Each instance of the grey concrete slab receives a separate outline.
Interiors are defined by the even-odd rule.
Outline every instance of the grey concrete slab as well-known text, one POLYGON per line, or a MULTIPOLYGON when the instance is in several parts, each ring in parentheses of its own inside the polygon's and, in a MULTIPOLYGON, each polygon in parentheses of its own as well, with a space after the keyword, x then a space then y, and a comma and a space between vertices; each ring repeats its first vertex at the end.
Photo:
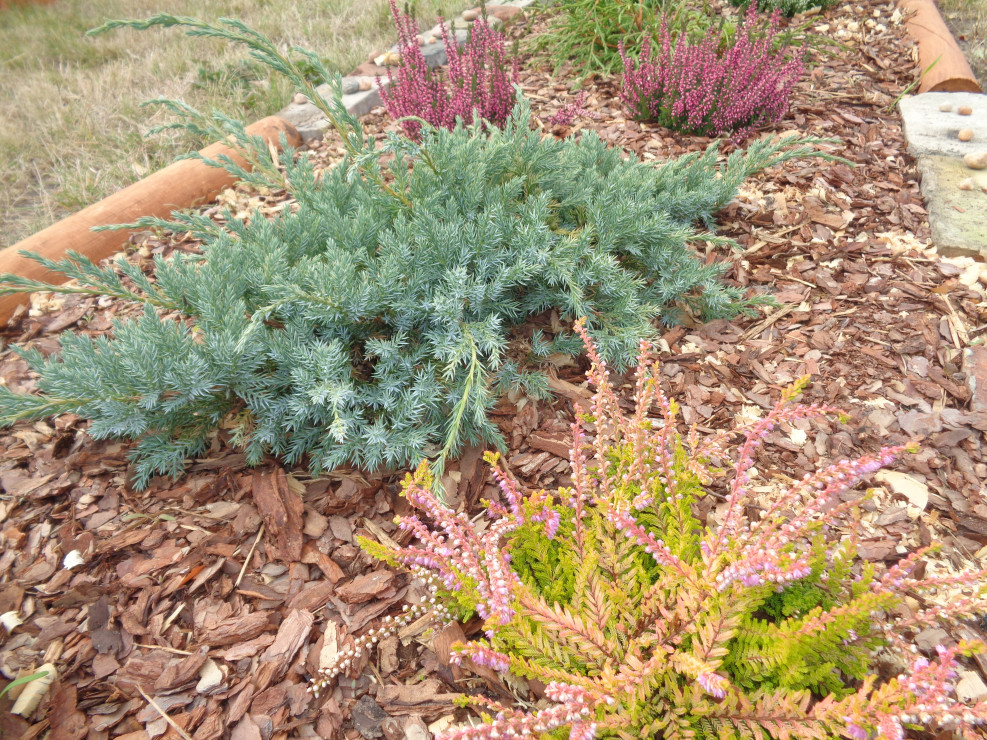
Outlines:
POLYGON ((941 255, 948 256, 966 255, 987 258, 987 193, 983 192, 987 185, 987 170, 975 171, 968 168, 957 157, 943 156, 924 156, 918 158, 918 167, 922 176, 921 189, 926 199, 933 242, 941 255), (960 189, 959 184, 971 177, 976 185, 970 190, 960 189))
POLYGON ((947 93, 927 93, 903 98, 899 104, 905 137, 908 143, 909 152, 915 157, 952 155, 961 157, 965 154, 987 149, 987 94, 965 93, 947 93), (970 129, 975 136, 968 142, 962 142, 956 136, 961 129, 970 129), (963 106, 972 107, 972 115, 961 115, 956 111, 963 106), (948 106, 952 109, 948 111, 939 110, 943 106, 948 106))
POLYGON ((376 82, 373 78, 363 78, 371 81, 371 88, 368 90, 360 91, 350 95, 344 95, 341 100, 346 110, 356 117, 359 117, 366 114, 373 108, 383 104, 376 82))
MULTIPOLYGON (((323 138, 325 132, 330 124, 321 111, 309 101, 304 103, 293 103, 275 114, 295 126, 305 143, 323 138)), ((357 117, 364 115, 376 106, 383 105, 374 77, 346 77, 344 81, 344 92, 341 101, 346 110, 357 117), (359 90, 360 82, 370 82, 370 90, 359 90), (354 92, 345 93, 345 91, 356 88, 354 92)), ((317 88, 320 93, 327 97, 332 95, 332 90, 327 84, 317 88)))

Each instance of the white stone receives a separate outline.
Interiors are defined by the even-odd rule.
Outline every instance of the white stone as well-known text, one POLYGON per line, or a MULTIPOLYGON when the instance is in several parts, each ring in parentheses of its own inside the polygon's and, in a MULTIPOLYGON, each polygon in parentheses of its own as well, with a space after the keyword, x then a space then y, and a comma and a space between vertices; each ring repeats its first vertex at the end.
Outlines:
POLYGON ((200 679, 195 688, 198 693, 207 694, 217 688, 223 683, 225 676, 222 670, 214 660, 208 658, 200 669, 199 673, 200 679))
POLYGON ((974 703, 979 701, 987 696, 987 687, 978 673, 971 671, 964 671, 959 674, 960 678, 956 686, 956 693, 960 701, 974 703))
POLYGON ((968 168, 978 170, 987 169, 987 151, 981 151, 983 152, 971 153, 967 153, 963 158, 964 163, 968 168))

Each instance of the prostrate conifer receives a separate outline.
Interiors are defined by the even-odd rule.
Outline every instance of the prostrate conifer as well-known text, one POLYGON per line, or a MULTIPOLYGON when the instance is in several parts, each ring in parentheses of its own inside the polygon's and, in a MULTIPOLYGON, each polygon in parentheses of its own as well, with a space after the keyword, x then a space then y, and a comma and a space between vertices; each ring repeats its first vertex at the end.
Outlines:
MULTIPOLYGON (((811 141, 760 141, 718 163, 716 146, 652 168, 607 147, 592 133, 558 142, 530 130, 528 106, 520 102, 502 131, 479 124, 450 131, 424 126, 419 144, 394 134, 382 145, 373 144, 337 100, 322 100, 289 55, 237 22, 225 20, 219 26, 164 14, 143 22, 114 22, 107 27, 185 26, 191 34, 227 38, 247 45, 255 58, 288 75, 329 117, 346 142, 348 159, 328 173, 316 174, 306 156, 281 155, 282 176, 273 164, 260 169, 288 184, 299 206, 269 220, 256 214, 248 224, 230 217, 225 230, 196 215, 179 216, 173 227, 203 236, 203 253, 158 260, 153 284, 125 264, 99 269, 77 254, 49 267, 75 277, 76 285, 53 287, 9 275, 0 277, 0 291, 55 290, 101 293, 145 304, 142 318, 118 322, 112 339, 65 334, 61 355, 44 358, 36 350, 22 353, 40 375, 37 395, 20 395, 0 387, 0 424, 71 412, 90 419, 92 436, 134 439, 135 484, 143 487, 154 474, 180 475, 188 458, 205 452, 218 426, 229 430, 252 464, 271 454, 293 464, 306 458, 315 472, 350 463, 369 470, 454 454, 464 442, 498 442, 498 431, 485 415, 502 386, 523 383, 538 392, 544 380, 507 360, 509 328, 551 308, 564 317, 590 316, 589 328, 606 358, 622 365, 632 360, 639 338, 653 334, 653 323, 687 309, 705 318, 730 317, 763 301, 722 284, 718 265, 706 265, 690 250, 690 241, 718 239, 696 229, 732 198, 741 182, 753 171, 811 153, 811 141)), ((570 335, 538 348, 549 351, 574 347, 570 335)))

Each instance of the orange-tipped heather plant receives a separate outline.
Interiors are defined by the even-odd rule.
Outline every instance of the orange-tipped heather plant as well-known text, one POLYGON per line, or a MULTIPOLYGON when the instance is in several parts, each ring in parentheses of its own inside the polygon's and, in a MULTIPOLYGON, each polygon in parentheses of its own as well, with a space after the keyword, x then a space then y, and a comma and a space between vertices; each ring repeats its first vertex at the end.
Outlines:
MULTIPOLYGON (((415 534, 417 543, 395 551, 364 542, 375 555, 429 576, 444 608, 439 619, 476 612, 484 619, 485 638, 455 646, 457 658, 545 683, 544 698, 530 710, 477 697, 469 699, 480 708, 482 723, 446 730, 444 740, 522 737, 571 738, 824 738, 901 738, 908 727, 958 730, 968 736, 987 718, 987 700, 968 706, 956 699, 955 686, 960 657, 980 647, 972 643, 942 648, 930 659, 917 655, 904 638, 911 631, 973 615, 985 608, 984 570, 954 575, 915 572, 931 548, 919 549, 882 572, 856 558, 853 536, 835 536, 855 505, 839 496, 904 452, 893 446, 855 460, 837 462, 777 491, 767 503, 759 491, 760 517, 750 518, 755 453, 777 425, 837 412, 828 406, 792 404, 802 385, 795 385, 764 418, 736 429, 737 445, 726 432, 702 439, 694 431, 684 438, 676 429, 676 404, 661 392, 656 366, 644 344, 636 377, 636 412, 625 418, 603 362, 579 324, 591 361, 589 379, 596 389, 590 413, 573 425, 572 487, 527 495, 495 464, 502 501, 489 503, 490 523, 480 525, 447 507, 433 493, 431 474, 425 465, 406 481, 405 496, 420 513, 400 519, 400 527, 415 534), (698 519, 693 506, 711 482, 715 461, 734 460, 716 525, 698 519), (897 661, 899 676, 877 676, 874 668, 879 651, 885 663, 897 661)), ((322 685, 340 671, 331 668, 322 685)))

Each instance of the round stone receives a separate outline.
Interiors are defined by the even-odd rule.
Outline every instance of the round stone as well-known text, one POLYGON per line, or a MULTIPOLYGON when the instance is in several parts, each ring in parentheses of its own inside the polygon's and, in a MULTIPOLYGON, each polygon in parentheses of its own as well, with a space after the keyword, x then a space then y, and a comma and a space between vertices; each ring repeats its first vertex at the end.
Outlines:
POLYGON ((977 153, 972 153, 966 154, 963 158, 964 163, 968 168, 978 170, 987 169, 987 150, 977 153))
POLYGON ((962 106, 957 109, 957 112, 961 115, 967 116, 972 114, 972 108, 969 106, 962 106))
POLYGON ((958 132, 957 136, 960 141, 967 142, 973 139, 974 135, 973 131, 969 129, 963 129, 958 132))

